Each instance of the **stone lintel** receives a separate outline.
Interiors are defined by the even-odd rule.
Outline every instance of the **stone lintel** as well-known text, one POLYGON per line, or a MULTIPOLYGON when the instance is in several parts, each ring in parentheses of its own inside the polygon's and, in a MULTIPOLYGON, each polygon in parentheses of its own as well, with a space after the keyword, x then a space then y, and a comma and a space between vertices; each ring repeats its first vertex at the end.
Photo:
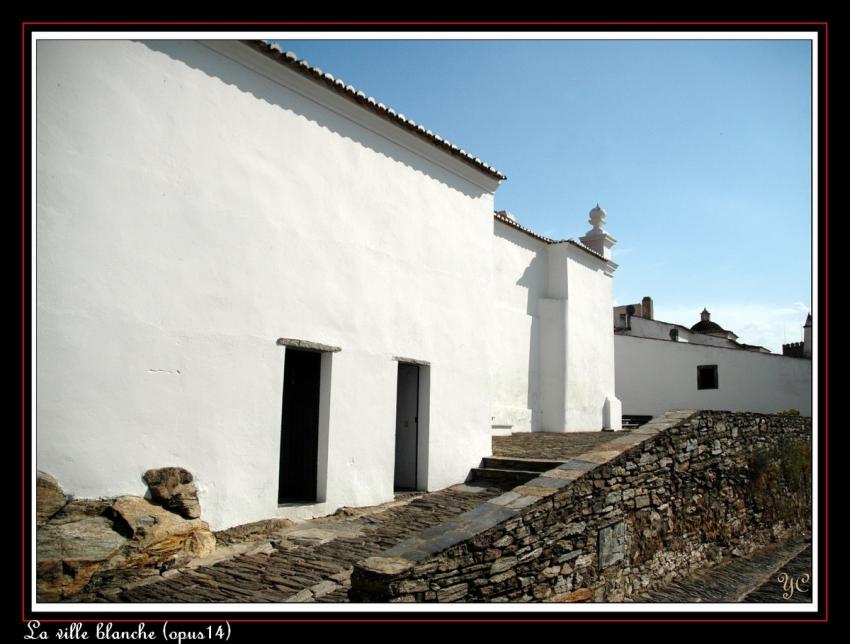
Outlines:
POLYGON ((341 347, 298 339, 286 338, 280 338, 275 342, 279 346, 283 346, 297 349, 324 352, 337 352, 341 351, 341 347))
POLYGON ((430 366, 430 362, 428 361, 411 358, 398 356, 393 356, 393 360, 400 363, 411 364, 421 366, 430 366))

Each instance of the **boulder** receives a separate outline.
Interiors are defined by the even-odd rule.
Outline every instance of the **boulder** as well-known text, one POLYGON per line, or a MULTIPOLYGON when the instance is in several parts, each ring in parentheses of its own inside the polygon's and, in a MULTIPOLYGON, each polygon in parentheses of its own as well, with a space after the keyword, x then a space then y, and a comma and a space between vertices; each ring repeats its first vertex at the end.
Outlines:
POLYGON ((95 576, 102 578, 113 573, 135 570, 140 575, 185 564, 193 559, 211 554, 215 549, 215 538, 206 522, 196 519, 185 519, 141 497, 123 496, 111 501, 86 499, 72 501, 66 504, 38 529, 36 558, 37 596, 40 601, 56 601, 71 597, 84 589, 95 576))
POLYGON ((210 531, 207 523, 199 519, 184 519, 177 515, 140 497, 124 496, 116 499, 111 506, 111 512, 117 529, 131 537, 134 547, 132 552, 126 552, 126 562, 120 563, 120 567, 135 566, 143 567, 152 566, 170 566, 176 563, 211 554, 215 548, 215 537, 210 531))
POLYGON ((146 471, 143 478, 149 487, 153 500, 169 510, 189 519, 200 518, 201 510, 196 488, 193 482, 193 475, 185 469, 180 467, 165 467, 146 471))
POLYGON ((70 501, 60 510, 49 519, 49 525, 56 525, 77 522, 89 517, 100 517, 105 516, 112 502, 107 499, 75 499, 70 501))
POLYGON ((36 478, 36 522, 37 526, 43 525, 46 521, 60 510, 66 504, 67 500, 63 490, 56 479, 50 475, 38 470, 36 478))
POLYGON ((39 528, 36 537, 37 594, 40 601, 56 601, 75 594, 83 589, 94 573, 106 566, 113 558, 117 557, 130 541, 114 530, 110 519, 104 516, 93 516, 84 512, 77 513, 66 511, 59 521, 51 521, 39 528))

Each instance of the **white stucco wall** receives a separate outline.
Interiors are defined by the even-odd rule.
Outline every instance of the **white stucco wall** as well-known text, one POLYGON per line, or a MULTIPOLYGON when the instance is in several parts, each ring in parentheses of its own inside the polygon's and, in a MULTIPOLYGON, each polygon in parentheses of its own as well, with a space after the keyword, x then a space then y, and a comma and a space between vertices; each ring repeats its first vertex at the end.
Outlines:
POLYGON ((492 375, 494 433, 525 431, 594 431, 603 428, 605 400, 614 398, 614 365, 613 332, 610 320, 613 301, 612 280, 607 263, 571 243, 546 243, 499 220, 495 220, 493 271, 494 306, 492 328, 492 375))
POLYGON ((566 426, 567 431, 593 431, 602 429, 605 399, 615 397, 615 360, 613 340, 613 330, 610 324, 610 313, 613 302, 613 278, 605 273, 604 264, 571 244, 561 244, 568 267, 567 272, 568 280, 567 319, 566 426))
POLYGON ((691 333, 674 325, 654 320, 649 320, 635 316, 630 317, 631 330, 620 329, 622 334, 665 340, 670 340, 669 333, 671 329, 675 329, 679 331, 680 340, 687 341, 691 333))
POLYGON ((812 415, 812 361, 763 353, 617 335, 615 339, 616 361, 616 388, 625 414, 659 415, 670 409, 707 409, 772 413, 788 409, 797 409, 804 415, 812 415), (718 389, 697 390, 697 365, 718 365, 718 389))
POLYGON ((630 319, 631 329, 618 331, 619 334, 670 341, 670 330, 675 329, 679 332, 679 342, 686 342, 711 346, 730 348, 734 348, 734 344, 726 338, 718 337, 702 333, 695 333, 673 324, 655 320, 649 320, 634 316, 630 319))
POLYGON ((492 419, 494 434, 522 431, 534 431, 540 428, 540 319, 538 313, 538 302, 545 292, 547 280, 546 243, 494 219, 493 252, 493 294, 494 308, 492 317, 491 356, 493 404, 492 419))
POLYGON ((613 302, 612 277, 606 274, 606 263, 567 241, 547 247, 547 297, 540 302, 541 334, 541 388, 542 430, 555 432, 574 431, 594 431, 602 429, 605 399, 615 397, 613 333, 611 322, 611 310, 613 302))
POLYGON ((216 529, 277 515, 297 517, 321 515, 340 506, 377 503, 392 499, 397 355, 430 361, 428 485, 432 490, 460 481, 490 448, 490 377, 488 324, 492 314, 493 180, 430 145, 233 42, 227 56, 256 60, 257 72, 198 42, 40 41, 37 54, 36 361, 36 466, 56 476, 66 491, 79 497, 144 494, 143 471, 178 464, 195 473, 205 518, 216 529), (332 355, 326 498, 323 504, 277 508, 277 493, 284 348, 274 345, 278 337, 298 338, 342 347, 332 355), (291 87, 320 96, 321 105, 291 87))

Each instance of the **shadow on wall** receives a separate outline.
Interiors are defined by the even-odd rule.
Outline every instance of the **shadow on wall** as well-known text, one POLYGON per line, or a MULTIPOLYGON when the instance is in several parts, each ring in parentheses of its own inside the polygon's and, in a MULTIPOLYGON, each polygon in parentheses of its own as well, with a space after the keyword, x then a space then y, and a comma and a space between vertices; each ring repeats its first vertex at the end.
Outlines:
POLYGON ((540 401, 539 381, 540 365, 540 319, 537 313, 537 309, 540 296, 534 289, 535 282, 539 284, 539 278, 535 280, 535 275, 545 264, 544 259, 539 255, 535 255, 528 267, 527 267, 516 284, 527 289, 527 313, 531 320, 529 344, 527 404, 531 412, 531 431, 539 431, 542 427, 542 411, 540 401))
POLYGON ((538 313, 538 305, 540 298, 545 296, 546 275, 547 269, 545 254, 539 253, 545 246, 541 247, 542 242, 532 238, 520 231, 504 229, 494 219, 494 235, 519 247, 535 253, 515 285, 526 289, 526 313, 530 319, 530 327, 528 353, 526 404, 531 413, 531 431, 540 431, 542 424, 542 410, 540 404, 539 377, 540 367, 540 321, 538 313))
POLYGON ((298 115, 340 136, 366 147, 383 156, 404 164, 412 169, 423 173, 470 198, 478 198, 488 192, 418 155, 377 135, 330 110, 288 90, 255 72, 249 70, 197 41, 162 41, 134 41, 221 81, 255 97, 269 104, 298 115), (318 122, 314 111, 305 111, 301 105, 307 101, 316 106, 316 111, 324 112, 322 120, 318 122))

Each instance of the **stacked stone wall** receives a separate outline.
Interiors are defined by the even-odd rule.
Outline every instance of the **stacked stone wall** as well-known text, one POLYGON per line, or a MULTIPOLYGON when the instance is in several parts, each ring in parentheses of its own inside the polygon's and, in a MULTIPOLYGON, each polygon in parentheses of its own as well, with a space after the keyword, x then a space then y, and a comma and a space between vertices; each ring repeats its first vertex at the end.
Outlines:
POLYGON ((725 558, 744 554, 759 546, 811 528, 811 419, 807 417, 709 411, 697 412, 681 411, 668 414, 600 446, 460 516, 355 566, 350 596, 353 601, 385 602, 516 601, 639 601, 642 593, 725 558))

